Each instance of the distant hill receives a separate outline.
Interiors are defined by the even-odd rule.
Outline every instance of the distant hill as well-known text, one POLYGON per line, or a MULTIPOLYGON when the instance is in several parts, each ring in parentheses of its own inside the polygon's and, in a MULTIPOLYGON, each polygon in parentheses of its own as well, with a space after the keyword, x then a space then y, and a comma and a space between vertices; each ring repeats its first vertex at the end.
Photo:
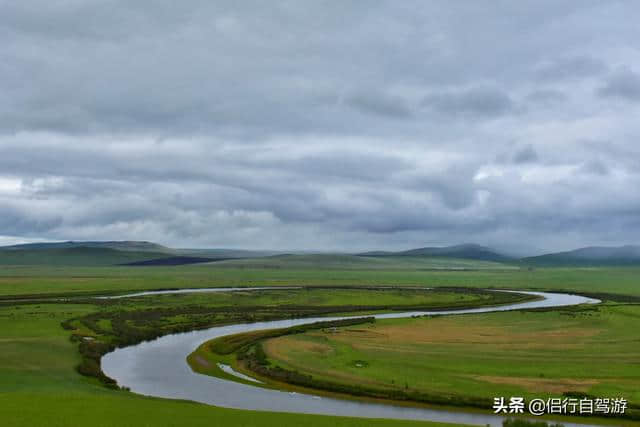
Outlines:
POLYGON ((106 266, 122 264, 167 257, 167 253, 149 252, 136 252, 129 250, 120 250, 107 248, 78 246, 76 247, 50 248, 43 248, 12 250, 0 249, 0 265, 38 265, 61 266, 106 266))
POLYGON ((31 243, 0 247, 0 251, 21 250, 63 249, 76 248, 96 248, 111 249, 121 251, 146 252, 169 253, 174 253, 173 249, 155 243, 144 241, 67 241, 65 242, 39 243, 31 243))
POLYGON ((373 251, 355 254, 333 253, 301 253, 287 254, 282 252, 227 249, 175 249, 146 241, 67 241, 63 242, 24 244, 0 247, 0 265, 98 266, 165 266, 215 262, 217 267, 244 268, 304 268, 349 269, 483 269, 517 268, 524 266, 540 267, 587 266, 623 266, 640 265, 640 246, 600 247, 587 247, 574 250, 523 258, 512 257, 491 248, 475 244, 465 244, 442 247, 426 247, 400 251, 373 251))
POLYGON ((552 253, 538 256, 523 258, 521 262, 528 265, 539 266, 590 266, 609 265, 613 266, 636 265, 640 265, 640 246, 627 245, 618 247, 586 247, 564 252, 552 253))
POLYGON ((229 249, 175 249, 146 241, 66 241, 64 242, 38 243, 23 244, 0 247, 0 265, 41 265, 64 266, 103 266, 120 265, 143 266, 163 266, 192 264, 239 258, 258 258, 272 255, 276 253, 271 251, 252 251, 229 249))
POLYGON ((463 244, 454 246, 440 247, 426 247, 397 252, 377 251, 367 252, 358 254, 359 256, 378 257, 402 257, 406 256, 415 257, 434 257, 462 259, 485 261, 501 262, 512 261, 512 258, 497 251, 491 248, 475 244, 463 244))

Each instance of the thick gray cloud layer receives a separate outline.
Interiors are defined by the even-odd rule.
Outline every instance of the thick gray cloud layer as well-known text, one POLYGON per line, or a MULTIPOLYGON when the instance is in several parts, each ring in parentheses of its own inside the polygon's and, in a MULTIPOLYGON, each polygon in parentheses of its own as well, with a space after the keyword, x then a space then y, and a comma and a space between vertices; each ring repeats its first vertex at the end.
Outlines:
POLYGON ((640 30, 632 19, 640 10, 637 3, 588 1, 477 2, 245 1, 50 1, 0 2, 0 243, 34 239, 148 239, 175 246, 327 249, 399 248, 472 241, 514 250, 563 249, 586 244, 640 243, 640 181, 640 52, 637 46, 640 30))

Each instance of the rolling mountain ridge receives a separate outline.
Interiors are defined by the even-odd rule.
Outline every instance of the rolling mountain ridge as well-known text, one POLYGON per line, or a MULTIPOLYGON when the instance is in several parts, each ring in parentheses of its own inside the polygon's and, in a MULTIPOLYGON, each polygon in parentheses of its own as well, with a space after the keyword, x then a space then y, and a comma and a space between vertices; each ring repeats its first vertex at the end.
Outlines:
POLYGON ((358 254, 359 256, 380 257, 397 257, 406 256, 441 257, 463 259, 468 259, 485 261, 504 262, 510 261, 514 259, 491 248, 475 244, 462 244, 453 246, 439 247, 426 247, 396 252, 378 251, 365 252, 358 254))
POLYGON ((546 254, 538 256, 524 258, 520 261, 528 265, 543 266, 559 266, 563 265, 572 266, 607 265, 640 265, 640 246, 630 245, 615 247, 606 247, 600 246, 586 247, 568 251, 546 254))
POLYGON ((234 265, 233 260, 247 260, 247 265, 284 268, 288 264, 321 268, 336 268, 347 265, 353 267, 359 265, 368 269, 368 263, 382 268, 385 264, 375 263, 384 260, 399 262, 403 265, 424 265, 431 258, 439 266, 448 259, 452 264, 457 260, 494 263, 496 267, 504 266, 514 268, 518 266, 543 267, 578 266, 640 266, 640 246, 630 245, 614 247, 595 246, 522 258, 508 255, 492 248, 475 244, 465 244, 441 247, 425 247, 399 251, 371 251, 353 254, 305 253, 285 254, 281 252, 228 249, 175 249, 146 241, 69 241, 65 242, 23 244, 0 247, 0 265, 84 265, 88 266, 127 265, 149 266, 176 265, 221 261, 230 266, 234 265))

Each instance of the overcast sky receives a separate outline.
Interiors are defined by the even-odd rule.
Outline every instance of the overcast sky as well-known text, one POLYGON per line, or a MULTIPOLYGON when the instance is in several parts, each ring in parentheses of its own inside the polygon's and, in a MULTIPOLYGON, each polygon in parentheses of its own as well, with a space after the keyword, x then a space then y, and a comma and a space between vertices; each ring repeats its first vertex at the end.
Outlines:
POLYGON ((640 243, 640 27, 637 22, 640 6, 636 1, 315 1, 194 1, 0 0, 0 244, 39 240, 149 240, 177 247, 214 247, 335 250, 394 249, 472 242, 523 252, 568 249, 582 245, 640 243))

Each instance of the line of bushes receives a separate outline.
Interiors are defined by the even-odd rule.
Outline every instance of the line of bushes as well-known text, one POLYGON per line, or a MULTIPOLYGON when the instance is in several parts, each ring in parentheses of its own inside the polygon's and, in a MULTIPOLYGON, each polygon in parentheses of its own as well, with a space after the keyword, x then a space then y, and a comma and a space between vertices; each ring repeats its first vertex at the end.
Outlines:
POLYGON ((101 368, 100 361, 103 355, 115 349, 114 346, 95 340, 88 340, 85 338, 79 337, 81 338, 75 338, 80 340, 78 348, 80 353, 82 356, 82 361, 75 369, 82 375, 95 377, 107 386, 107 387, 117 389, 118 387, 116 381, 105 375, 101 368))
MULTIPOLYGON (((95 340, 86 340, 82 335, 74 334, 71 338, 78 342, 82 360, 77 369, 81 374, 95 377, 110 387, 114 387, 116 383, 100 370, 100 360, 103 355, 117 348, 155 339, 164 335, 202 329, 225 324, 244 323, 290 318, 299 318, 353 312, 388 310, 414 311, 458 309, 520 301, 531 297, 510 293, 499 293, 480 289, 462 288, 440 288, 439 291, 481 294, 491 295, 489 299, 482 301, 470 301, 452 302, 446 307, 442 306, 416 305, 411 306, 393 305, 306 306, 294 305, 264 306, 231 306, 213 307, 201 305, 191 305, 179 307, 150 308, 138 310, 103 311, 63 321, 60 325, 66 330, 75 331, 80 325, 95 333, 95 340), (100 326, 100 320, 110 320, 110 331, 100 326), (182 316, 187 318, 178 322, 170 319, 182 316)), ((246 337, 234 343, 232 338, 213 350, 229 354, 244 346, 269 337, 271 332, 265 331, 252 338, 246 337)), ((97 299, 84 297, 67 301, 73 303, 89 303, 106 307, 122 303, 117 300, 97 299)), ((308 325, 292 328, 287 333, 301 333, 314 327, 318 328, 329 327, 327 322, 318 322, 316 326, 308 325)), ((353 319, 339 321, 335 326, 345 326, 361 322, 353 319)), ((381 290, 377 286, 370 289, 381 290)))
MULTIPOLYGON (((208 328, 219 325, 235 323, 247 323, 288 318, 299 318, 353 312, 392 310, 415 311, 459 309, 521 301, 530 297, 512 293, 499 293, 486 290, 469 288, 442 288, 437 291, 482 294, 491 295, 489 299, 482 301, 451 302, 446 306, 420 305, 405 306, 401 305, 363 305, 317 306, 286 305, 272 306, 230 306, 214 307, 198 305, 164 308, 150 308, 139 310, 125 310, 96 312, 79 318, 65 320, 60 324, 64 329, 72 331, 76 329, 76 324, 80 324, 93 332, 96 336, 95 341, 86 341, 81 335, 73 335, 72 339, 80 342, 79 349, 83 359, 77 369, 81 374, 95 377, 110 387, 114 386, 114 381, 107 377, 100 369, 100 358, 113 349, 155 339, 164 335, 208 328), (175 316, 191 316, 187 321, 177 324, 166 321, 175 316), (99 322, 104 319, 110 320, 111 327, 110 331, 100 327, 99 322)), ((227 355, 245 345, 283 333, 263 331, 254 337, 243 337, 235 344, 232 337, 212 349, 227 355)), ((117 300, 87 298, 85 297, 67 301, 75 303, 89 303, 102 306, 110 306, 120 304, 117 300)), ((285 333, 301 333, 315 326, 309 325, 296 327, 285 333)), ((345 320, 338 324, 344 326, 355 324, 353 320, 345 320)), ((320 322, 315 327, 319 328, 328 327, 326 322, 320 322)), ((366 287, 361 289, 382 290, 378 287, 366 287)))
POLYGON ((79 351, 82 357, 81 363, 77 367, 78 372, 87 376, 95 377, 109 387, 115 387, 115 382, 104 374, 100 367, 100 360, 103 355, 117 348, 124 347, 155 339, 165 335, 192 331, 227 324, 272 320, 322 314, 313 312, 309 313, 292 312, 284 310, 279 311, 273 307, 263 307, 269 310, 249 310, 245 307, 225 307, 213 308, 202 306, 190 306, 173 309, 152 309, 132 311, 100 312, 91 314, 78 318, 68 319, 60 323, 64 330, 74 331, 81 325, 87 328, 95 334, 95 339, 89 340, 82 335, 75 333, 71 336, 72 341, 79 342, 79 351), (180 315, 204 316, 198 319, 189 319, 182 323, 168 323, 167 318, 180 315), (111 331, 104 330, 98 324, 101 319, 110 319, 111 331))

